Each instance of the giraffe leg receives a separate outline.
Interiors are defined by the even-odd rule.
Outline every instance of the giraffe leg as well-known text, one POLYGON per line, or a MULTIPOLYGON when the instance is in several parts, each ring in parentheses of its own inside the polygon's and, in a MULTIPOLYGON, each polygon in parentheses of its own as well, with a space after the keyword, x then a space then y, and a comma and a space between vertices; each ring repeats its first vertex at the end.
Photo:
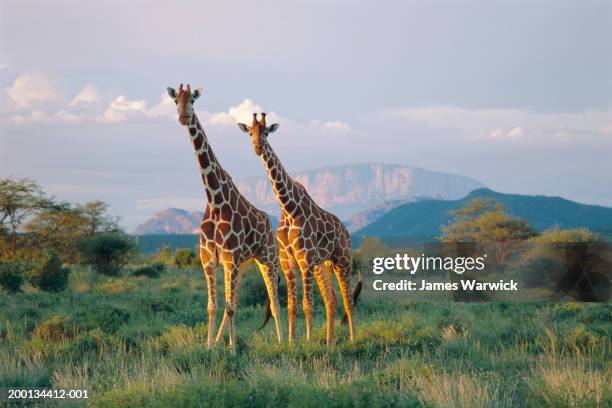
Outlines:
POLYGON ((265 283, 267 290, 270 302, 271 313, 275 321, 277 337, 279 344, 282 342, 282 332, 279 319, 278 285, 278 268, 277 270, 278 260, 275 262, 268 261, 264 263, 257 261, 257 263, 265 283))
POLYGON ((350 263, 347 265, 334 265, 334 270, 340 289, 344 307, 348 322, 349 330, 350 340, 354 342, 355 333, 353 319, 354 306, 350 291, 350 278, 351 268, 350 263))
POLYGON ((306 338, 307 342, 310 341, 311 336, 312 316, 314 311, 312 286, 313 282, 314 265, 304 259, 300 259, 299 264, 302 277, 302 283, 303 297, 302 304, 306 326, 306 338))
POLYGON ((285 277, 287 286, 287 301, 288 323, 288 340, 291 344, 293 340, 294 334, 294 326, 295 316, 297 309, 297 296, 296 267, 295 262, 284 239, 279 231, 277 231, 277 239, 279 250, 280 265, 285 277))
POLYGON ((233 355, 236 351, 236 337, 234 320, 238 304, 238 296, 241 274, 241 269, 232 262, 228 264, 224 265, 225 269, 225 299, 226 297, 225 314, 227 317, 227 325, 229 329, 229 336, 230 348, 233 355))
POLYGON ((208 293, 208 302, 207 306, 208 316, 208 327, 207 344, 208 348, 213 348, 213 338, 215 329, 217 304, 216 297, 216 272, 214 263, 201 255, 201 259, 204 270, 205 280, 206 278, 208 293))
POLYGON ((238 304, 238 290, 240 283, 240 279, 244 271, 248 267, 248 262, 238 267, 234 267, 234 263, 230 262, 227 267, 224 263, 224 280, 226 303, 221 323, 214 342, 215 345, 221 342, 227 330, 229 329, 230 345, 231 347, 232 341, 235 345, 235 337, 232 338, 233 331, 231 325, 233 319, 232 319, 238 304), (231 301, 228 300, 228 290, 230 291, 231 301), (230 270, 237 270, 233 273, 228 273, 228 267, 230 270), (231 317, 229 312, 227 311, 232 310, 231 317))
POLYGON ((337 305, 337 299, 333 290, 332 279, 332 273, 328 265, 323 264, 314 268, 314 275, 324 301, 326 311, 327 331, 327 346, 330 347, 333 345, 334 333, 334 324, 337 305))

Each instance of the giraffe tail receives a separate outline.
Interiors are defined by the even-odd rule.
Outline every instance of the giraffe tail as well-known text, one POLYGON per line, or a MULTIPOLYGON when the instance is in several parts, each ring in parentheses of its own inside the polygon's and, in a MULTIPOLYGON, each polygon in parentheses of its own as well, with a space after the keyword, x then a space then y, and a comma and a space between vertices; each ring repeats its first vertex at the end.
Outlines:
MULTIPOLYGON (((269 300, 269 296, 266 300, 264 307, 264 320, 258 330, 262 330, 267 324, 271 318, 272 316, 270 298, 269 300)), ((280 284, 280 276, 277 277, 278 281, 277 283, 280 284)))
POLYGON ((264 307, 264 320, 258 330, 262 330, 267 324, 271 318, 272 316, 270 304, 270 300, 268 299, 267 298, 264 307))
MULTIPOLYGON (((358 280, 351 293, 351 295, 353 302, 353 306, 356 307, 357 303, 357 301, 362 290, 362 284, 361 273, 362 272, 358 271, 358 280)), ((345 325, 348 323, 348 317, 345 311, 342 321, 342 324, 345 325)))

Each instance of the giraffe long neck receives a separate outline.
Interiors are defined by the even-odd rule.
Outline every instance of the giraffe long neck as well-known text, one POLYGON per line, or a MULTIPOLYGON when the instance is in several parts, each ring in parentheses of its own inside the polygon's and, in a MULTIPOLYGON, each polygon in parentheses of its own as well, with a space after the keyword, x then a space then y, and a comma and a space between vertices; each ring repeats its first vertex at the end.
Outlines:
POLYGON ((299 206, 295 194, 297 190, 297 184, 288 173, 282 164, 280 160, 270 145, 266 142, 262 149, 262 153, 261 157, 267 170, 268 174, 273 186, 274 191, 281 208, 289 214, 294 215, 299 206))
POLYGON ((187 128, 200 166, 200 170, 209 204, 214 208, 217 204, 215 197, 221 195, 221 189, 222 185, 227 184, 233 185, 229 176, 219 163, 208 141, 205 133, 195 113, 193 113, 191 121, 187 128))

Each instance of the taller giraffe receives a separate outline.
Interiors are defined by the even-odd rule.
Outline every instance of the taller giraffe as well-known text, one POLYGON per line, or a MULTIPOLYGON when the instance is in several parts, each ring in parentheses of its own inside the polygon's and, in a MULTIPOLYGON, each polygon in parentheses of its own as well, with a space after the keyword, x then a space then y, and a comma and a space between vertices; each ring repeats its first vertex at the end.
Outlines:
POLYGON ((349 326, 350 339, 354 340, 353 310, 355 302, 350 293, 350 279, 352 263, 352 255, 350 235, 338 217, 320 208, 310 196, 304 187, 289 175, 267 140, 269 134, 277 130, 278 124, 266 127, 266 114, 262 112, 260 121, 257 120, 257 114, 253 113, 252 125, 238 124, 239 128, 250 135, 256 154, 262 158, 281 208, 281 218, 277 229, 281 266, 287 279, 288 292, 289 342, 293 338, 295 310, 297 301, 295 265, 296 260, 302 275, 303 297, 302 304, 306 322, 306 337, 310 339, 313 307, 312 288, 312 276, 316 280, 325 303, 327 322, 327 345, 332 346, 334 335, 334 322, 337 305, 337 301, 333 288, 331 268, 338 281, 349 326))
POLYGON ((238 294, 240 282, 245 268, 253 259, 257 263, 266 286, 276 326, 277 340, 281 343, 282 335, 278 315, 278 250, 270 220, 266 213, 255 208, 238 190, 228 173, 221 167, 210 146, 203 128, 198 119, 192 104, 201 94, 201 90, 195 90, 192 94, 189 83, 185 91, 181 83, 178 92, 168 86, 167 90, 169 95, 176 103, 179 123, 187 127, 198 161, 208 201, 204 216, 201 223, 200 242, 200 256, 206 278, 208 291, 208 314, 209 319, 207 343, 209 347, 213 347, 217 303, 216 298, 216 264, 220 263, 224 270, 225 300, 225 310, 222 322, 214 344, 222 339, 226 326, 229 326, 230 349, 235 352, 236 343, 234 318, 238 305, 238 294))

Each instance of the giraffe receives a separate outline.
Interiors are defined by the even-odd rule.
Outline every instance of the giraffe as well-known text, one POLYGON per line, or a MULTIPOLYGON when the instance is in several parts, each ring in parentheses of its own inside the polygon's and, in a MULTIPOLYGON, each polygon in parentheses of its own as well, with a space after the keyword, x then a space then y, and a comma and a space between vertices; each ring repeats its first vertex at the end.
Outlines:
POLYGON ((350 278, 352 263, 352 256, 350 235, 338 217, 320 208, 310 196, 304 187, 290 176, 268 142, 268 135, 278 129, 278 123, 266 128, 266 114, 261 112, 261 120, 257 121, 257 113, 253 113, 252 125, 238 124, 239 128, 250 135, 256 155, 260 156, 266 168, 281 209, 281 216, 277 230, 281 267, 287 279, 289 324, 288 338, 291 343, 293 336, 297 297, 295 266, 296 262, 302 275, 303 296, 302 303, 306 324, 306 339, 310 339, 313 307, 312 288, 312 278, 314 277, 321 292, 325 305, 327 324, 327 345, 332 347, 334 335, 334 322, 337 305, 337 300, 333 289, 332 274, 336 276, 340 289, 349 327, 350 339, 354 341, 353 309, 358 291, 350 294, 350 278))
POLYGON ((167 92, 176 104, 179 123, 187 128, 199 165, 208 201, 200 230, 200 255, 208 290, 208 329, 207 344, 210 349, 223 338, 226 328, 229 327, 229 339, 231 351, 235 353, 236 345, 234 319, 238 304, 238 293, 241 279, 247 266, 254 260, 258 266, 266 285, 272 314, 275 320, 277 339, 279 343, 283 340, 278 313, 279 308, 277 295, 279 254, 270 220, 266 213, 254 207, 238 190, 228 173, 222 168, 210 146, 203 128, 198 119, 192 104, 202 93, 202 89, 196 89, 192 94, 189 83, 185 90, 181 83, 178 90, 168 87, 167 92), (216 295, 216 272, 214 267, 220 263, 224 270, 225 296, 225 309, 219 330, 213 344, 217 306, 216 295))

